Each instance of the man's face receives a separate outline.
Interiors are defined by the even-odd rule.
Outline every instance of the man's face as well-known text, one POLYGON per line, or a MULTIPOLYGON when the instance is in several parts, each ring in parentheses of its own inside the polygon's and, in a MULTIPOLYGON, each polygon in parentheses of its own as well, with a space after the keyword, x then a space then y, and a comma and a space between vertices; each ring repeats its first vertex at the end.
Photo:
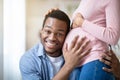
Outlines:
POLYGON ((66 36, 67 30, 67 24, 65 22, 58 19, 49 17, 46 21, 44 27, 41 32, 41 41, 44 47, 47 54, 51 56, 56 57, 61 55, 62 47, 66 36))

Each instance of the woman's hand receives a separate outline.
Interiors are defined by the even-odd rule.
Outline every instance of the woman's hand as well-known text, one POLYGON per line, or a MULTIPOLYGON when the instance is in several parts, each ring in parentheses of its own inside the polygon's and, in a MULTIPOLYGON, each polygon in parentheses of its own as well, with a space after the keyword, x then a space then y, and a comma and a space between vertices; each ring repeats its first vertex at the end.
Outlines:
POLYGON ((76 13, 78 14, 75 14, 75 16, 73 20, 72 27, 72 28, 81 27, 83 23, 84 20, 82 15, 80 13, 76 13))
POLYGON ((52 12, 52 11, 59 10, 59 8, 52 8, 46 12, 45 15, 45 16, 52 12))

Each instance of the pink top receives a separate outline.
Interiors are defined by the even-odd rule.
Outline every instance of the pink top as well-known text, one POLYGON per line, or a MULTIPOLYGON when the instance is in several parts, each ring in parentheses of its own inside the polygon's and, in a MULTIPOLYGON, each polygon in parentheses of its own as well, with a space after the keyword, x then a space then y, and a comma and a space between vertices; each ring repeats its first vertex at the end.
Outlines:
POLYGON ((85 20, 84 21, 81 27, 73 29, 70 32, 66 39, 65 43, 68 43, 68 48, 69 46, 69 45, 75 36, 78 35, 81 37, 81 36, 85 36, 92 42, 89 45, 89 47, 92 47, 92 49, 89 55, 82 60, 81 61, 81 65, 94 60, 99 59, 101 54, 105 54, 103 52, 107 50, 108 50, 108 44, 114 45, 118 42, 120 34, 120 4, 120 0, 89 0, 81 0, 79 7, 76 10, 73 15, 73 19, 76 12, 77 13, 81 13, 85 20))

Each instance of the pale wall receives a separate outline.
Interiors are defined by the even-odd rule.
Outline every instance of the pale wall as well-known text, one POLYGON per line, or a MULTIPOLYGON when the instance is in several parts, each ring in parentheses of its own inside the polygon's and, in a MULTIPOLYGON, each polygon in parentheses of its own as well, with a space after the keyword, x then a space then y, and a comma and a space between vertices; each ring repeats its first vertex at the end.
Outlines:
POLYGON ((42 20, 43 22, 44 15, 48 10, 52 8, 57 7, 64 11, 70 16, 71 16, 71 15, 75 9, 78 5, 80 1, 81 0, 26 0, 26 6, 27 4, 26 8, 27 12, 26 17, 27 15, 26 23, 27 21, 26 26, 27 26, 26 31, 26 33, 27 31, 26 36, 27 41, 26 39, 26 46, 28 50, 30 48, 37 43, 39 39, 38 36, 38 32, 40 29, 42 25, 42 20))
POLYGON ((3 80, 3 0, 0 0, 0 80, 3 80))
MULTIPOLYGON (((38 43, 39 39, 38 37, 38 33, 42 26, 42 22, 44 17, 44 15, 48 10, 52 8, 57 7, 64 11, 65 12, 69 15, 70 18, 72 14, 75 9, 76 9, 80 2, 80 0, 26 0, 26 49, 29 49, 30 48, 37 43, 38 43)), ((115 52, 119 58, 120 60, 120 49, 117 48, 116 50, 114 47, 115 52)), ((120 42, 119 40, 119 44, 120 46, 120 42)))

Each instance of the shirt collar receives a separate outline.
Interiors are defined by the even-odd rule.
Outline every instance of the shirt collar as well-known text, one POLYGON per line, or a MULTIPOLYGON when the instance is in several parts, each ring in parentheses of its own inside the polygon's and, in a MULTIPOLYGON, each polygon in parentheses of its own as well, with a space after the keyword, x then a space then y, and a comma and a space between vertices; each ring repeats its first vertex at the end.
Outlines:
POLYGON ((46 54, 43 46, 40 42, 38 45, 38 51, 37 56, 41 56, 46 57, 46 54))
MULTIPOLYGON (((47 56, 43 46, 40 42, 38 45, 38 49, 37 56, 40 57, 46 58, 47 56)), ((63 56, 62 55, 62 57, 63 57, 63 56)))

